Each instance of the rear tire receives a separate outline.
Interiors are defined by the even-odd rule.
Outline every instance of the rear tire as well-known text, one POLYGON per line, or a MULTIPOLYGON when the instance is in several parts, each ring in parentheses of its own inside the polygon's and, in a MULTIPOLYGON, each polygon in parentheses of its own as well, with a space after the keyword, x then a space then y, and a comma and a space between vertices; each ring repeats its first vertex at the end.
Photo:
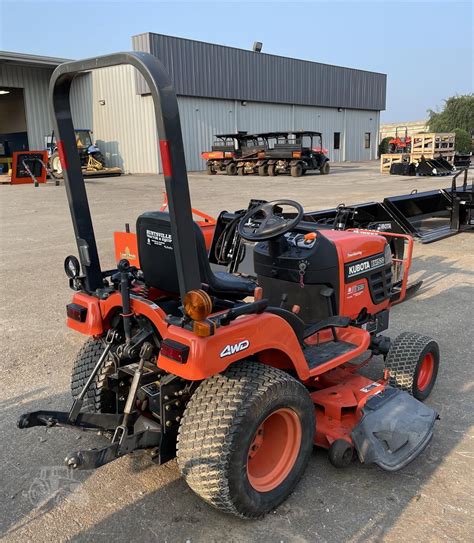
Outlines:
POLYGON ((386 359, 386 366, 390 371, 389 385, 393 386, 409 393, 417 399, 421 401, 425 400, 430 394, 434 386, 437 376, 440 358, 439 347, 436 341, 429 337, 420 335, 414 333, 404 332, 395 339, 391 346, 386 359))
POLYGON ((268 168, 266 165, 262 165, 258 167, 258 175, 263 177, 264 176, 268 176, 268 168))
MULTIPOLYGON (((85 396, 82 411, 88 412, 107 413, 111 413, 115 412, 116 404, 116 397, 114 393, 106 388, 107 382, 107 377, 115 368, 113 357, 109 355, 105 361, 91 385, 85 396)), ((71 391, 73 398, 77 397, 83 388, 92 371, 105 348, 104 342, 91 338, 89 338, 78 353, 74 362, 71 378, 71 391)))
POLYGON ((245 174, 244 167, 238 167, 237 170, 237 175, 240 176, 244 176, 245 174))
POLYGON ((193 491, 210 504, 224 512, 231 513, 244 518, 259 518, 273 509, 290 495, 303 473, 311 455, 315 425, 314 407, 308 392, 302 384, 281 370, 258 363, 243 361, 232 364, 223 374, 216 375, 202 382, 188 403, 179 429, 177 455, 179 469, 193 491))
POLYGON ((227 175, 232 176, 236 175, 237 173, 237 167, 235 163, 231 163, 227 165, 226 170, 227 175))
POLYGON ((291 166, 291 176, 295 177, 299 177, 302 176, 303 172, 303 167, 300 163, 293 166, 291 166))
POLYGON ((320 174, 322 175, 326 175, 330 173, 330 166, 329 161, 327 161, 321 166, 320 170, 320 174))
POLYGON ((268 166, 268 170, 267 171, 269 176, 277 176, 278 174, 277 169, 276 171, 276 166, 273 164, 268 166))

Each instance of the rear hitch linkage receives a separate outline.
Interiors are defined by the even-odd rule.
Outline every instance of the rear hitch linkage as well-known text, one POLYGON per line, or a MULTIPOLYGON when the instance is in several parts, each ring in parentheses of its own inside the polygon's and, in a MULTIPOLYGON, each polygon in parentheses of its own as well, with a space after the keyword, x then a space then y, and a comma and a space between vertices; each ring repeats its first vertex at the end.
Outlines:
POLYGON ((138 449, 153 448, 160 447, 162 439, 161 425, 156 422, 141 415, 134 409, 137 395, 146 362, 150 360, 153 354, 153 345, 147 342, 143 343, 140 353, 140 360, 135 370, 123 414, 95 413, 80 413, 87 390, 88 390, 110 351, 117 333, 112 330, 107 336, 105 348, 97 363, 78 397, 74 401, 70 412, 50 411, 37 411, 21 415, 17 424, 20 429, 29 428, 35 426, 64 426, 75 427, 86 431, 113 432, 112 444, 98 449, 81 450, 68 455, 65 461, 67 466, 73 469, 95 469, 131 452, 138 449))

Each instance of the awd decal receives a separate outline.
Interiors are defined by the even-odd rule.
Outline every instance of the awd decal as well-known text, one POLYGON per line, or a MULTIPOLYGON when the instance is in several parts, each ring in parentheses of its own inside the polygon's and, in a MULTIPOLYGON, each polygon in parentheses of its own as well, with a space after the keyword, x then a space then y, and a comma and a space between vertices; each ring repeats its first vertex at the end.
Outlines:
POLYGON ((220 355, 221 358, 232 355, 247 349, 249 348, 250 343, 248 340, 244 340, 236 344, 227 345, 221 352, 220 355))

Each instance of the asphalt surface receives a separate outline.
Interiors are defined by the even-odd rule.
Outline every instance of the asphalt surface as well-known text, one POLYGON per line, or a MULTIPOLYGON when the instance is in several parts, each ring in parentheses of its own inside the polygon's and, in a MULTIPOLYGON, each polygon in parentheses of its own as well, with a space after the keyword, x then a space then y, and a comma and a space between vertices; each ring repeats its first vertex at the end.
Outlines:
MULTIPOLYGON (((354 462, 348 469, 338 471, 329 464, 325 451, 315 449, 304 477, 291 497, 275 511, 261 521, 243 521, 213 510, 189 490, 173 461, 159 468, 140 455, 125 457, 94 472, 74 472, 71 477, 63 467, 63 459, 71 451, 104 443, 100 437, 63 429, 16 429, 16 420, 22 412, 38 409, 67 409, 70 403, 69 382, 72 360, 85 338, 65 327, 65 305, 72 298, 63 269, 64 256, 76 253, 64 186, 0 186, 0 240, 1 337, 0 501, 1 538, 6 541, 236 541, 303 542, 422 541, 474 541, 473 475, 474 453, 472 424, 474 408, 473 343, 474 233, 466 233, 429 245, 416 244, 411 277, 425 280, 419 295, 392 309, 390 331, 392 338, 406 330, 429 335, 439 341, 442 357, 438 381, 428 403, 441 413, 433 441, 421 456, 400 472, 390 473, 354 462)), ((335 165, 330 176, 260 178, 256 177, 232 178, 190 174, 193 205, 210 214, 246 207, 250 198, 289 198, 300 201, 308 210, 379 199, 385 196, 449 185, 448 179, 417 179, 379 175, 377 163, 335 165)), ((113 265, 113 232, 127 222, 133 226, 139 213, 161 206, 162 176, 129 176, 120 178, 89 180, 87 186, 103 268, 113 265)), ((371 370, 376 376, 383 366, 379 359, 371 370)))

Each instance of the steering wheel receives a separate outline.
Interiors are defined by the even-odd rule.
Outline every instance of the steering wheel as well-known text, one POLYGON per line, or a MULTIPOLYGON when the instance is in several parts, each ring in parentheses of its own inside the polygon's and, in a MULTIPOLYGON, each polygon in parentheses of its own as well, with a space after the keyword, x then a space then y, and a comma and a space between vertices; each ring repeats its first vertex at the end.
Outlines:
POLYGON ((254 242, 269 240, 282 235, 290 231, 302 220, 304 213, 303 207, 298 202, 291 200, 277 200, 259 205, 251 209, 241 220, 238 227, 239 235, 246 240, 254 242), (296 218, 286 218, 276 213, 274 209, 281 205, 285 205, 295 208, 297 212, 296 218), (255 231, 254 227, 246 223, 258 221, 261 222, 255 231))

